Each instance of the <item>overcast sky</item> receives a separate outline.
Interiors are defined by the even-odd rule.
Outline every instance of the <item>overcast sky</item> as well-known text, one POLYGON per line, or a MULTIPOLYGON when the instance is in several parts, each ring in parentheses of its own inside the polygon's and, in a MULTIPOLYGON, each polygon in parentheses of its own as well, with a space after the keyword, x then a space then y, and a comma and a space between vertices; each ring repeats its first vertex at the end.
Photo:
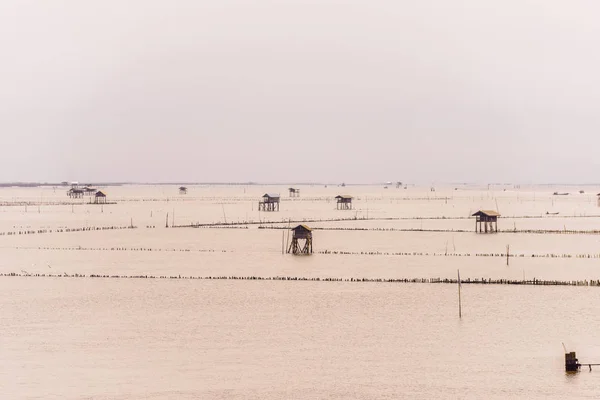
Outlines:
POLYGON ((596 0, 452 0, 270 0, 113 0, 93 1, 3 0, 0 4, 0 181, 78 181, 211 182, 233 181, 284 182, 378 182, 390 180, 423 183, 459 182, 580 183, 600 182, 600 2, 596 0))

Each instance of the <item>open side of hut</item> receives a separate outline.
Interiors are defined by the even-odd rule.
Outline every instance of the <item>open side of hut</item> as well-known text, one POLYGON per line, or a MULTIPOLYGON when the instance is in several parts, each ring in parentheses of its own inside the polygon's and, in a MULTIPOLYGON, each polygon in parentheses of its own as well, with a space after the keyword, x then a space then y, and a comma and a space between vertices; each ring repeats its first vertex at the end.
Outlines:
POLYGON ((179 188, 179 194, 187 194, 187 189, 188 191, 187 187, 182 186, 180 187, 179 188))
POLYGON ((262 200, 259 203, 259 211, 279 211, 280 201, 280 195, 272 193, 267 193, 262 196, 262 200))
POLYGON ((308 255, 313 253, 312 240, 312 229, 305 225, 301 224, 292 229, 292 240, 289 247, 287 252, 296 255, 308 255), (302 246, 300 241, 304 241, 302 246))
POLYGON ((289 193, 289 197, 299 197, 300 195, 300 189, 298 188, 291 188, 291 187, 288 189, 289 193))
POLYGON ((336 209, 341 210, 351 210, 352 208, 352 201, 353 197, 348 195, 339 195, 334 198, 337 200, 336 209))
POLYGON ((497 220, 500 215, 497 211, 491 210, 481 210, 471 215, 476 217, 475 232, 484 233, 495 233, 498 231, 497 226, 497 220))
POLYGON ((106 204, 107 198, 107 196, 101 191, 97 191, 95 195, 94 202, 94 204, 106 204))

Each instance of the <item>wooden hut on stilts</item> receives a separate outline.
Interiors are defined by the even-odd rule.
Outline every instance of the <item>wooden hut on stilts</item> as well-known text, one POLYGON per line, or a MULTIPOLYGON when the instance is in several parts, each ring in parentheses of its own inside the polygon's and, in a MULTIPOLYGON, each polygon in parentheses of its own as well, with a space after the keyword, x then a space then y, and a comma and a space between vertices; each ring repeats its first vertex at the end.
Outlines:
POLYGON ((101 191, 97 191, 95 195, 94 202, 94 204, 106 204, 106 202, 107 196, 101 191))
POLYGON ((260 200, 258 206, 260 211, 279 211, 280 201, 280 195, 271 193, 272 194, 266 193, 268 194, 264 194, 261 201, 260 200))
POLYGON ((337 200, 336 209, 341 210, 351 210, 352 208, 352 201, 353 197, 348 195, 339 195, 334 198, 337 200))
POLYGON ((289 193, 289 197, 299 197, 300 195, 300 189, 298 188, 291 188, 291 187, 288 189, 289 193))
POLYGON ((287 252, 296 255, 308 255, 313 253, 312 240, 312 229, 305 225, 299 225, 292 229, 292 240, 289 247, 287 252), (304 241, 303 246, 299 243, 302 239, 304 241))
POLYGON ((475 232, 484 233, 498 233, 497 222, 498 218, 500 215, 497 211, 489 210, 481 210, 471 215, 476 217, 475 232))
POLYGON ((73 199, 76 198, 83 198, 84 196, 84 190, 76 188, 71 188, 67 193, 68 196, 73 199))

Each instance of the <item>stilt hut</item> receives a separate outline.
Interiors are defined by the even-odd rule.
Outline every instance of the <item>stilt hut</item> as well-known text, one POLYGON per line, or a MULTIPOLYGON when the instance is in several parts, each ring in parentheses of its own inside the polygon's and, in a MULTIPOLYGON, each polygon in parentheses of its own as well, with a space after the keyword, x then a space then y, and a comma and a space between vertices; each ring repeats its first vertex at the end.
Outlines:
POLYGON ((289 197, 299 197, 300 195, 300 189, 296 188, 291 188, 291 187, 288 189, 289 193, 289 197))
POLYGON ((101 191, 97 191, 95 195, 94 204, 106 204, 106 200, 107 196, 101 191))
POLYGON ((187 187, 182 186, 180 187, 179 188, 179 194, 187 194, 187 187))
POLYGON ((292 235, 292 240, 287 252, 296 255, 308 255, 313 253, 312 242, 312 229, 305 225, 299 225, 292 229, 293 237, 292 235), (304 241, 303 246, 299 243, 302 239, 304 241))
POLYGON ((471 215, 476 217, 476 227, 475 232, 484 233, 494 233, 498 231, 497 226, 497 220, 500 215, 497 211, 489 210, 481 210, 471 215))
POLYGON ((279 211, 280 201, 280 195, 272 193, 267 193, 262 196, 262 200, 260 201, 258 206, 260 211, 279 211))
POLYGON ((86 186, 86 187, 83 188, 85 195, 90 196, 94 195, 97 191, 97 189, 86 186))
POLYGON ((71 198, 83 198, 84 194, 84 190, 75 188, 71 188, 67 193, 67 195, 71 198))
POLYGON ((339 210, 351 210, 352 208, 352 201, 353 197, 348 195, 339 195, 334 198, 338 201, 337 202, 336 208, 339 210))

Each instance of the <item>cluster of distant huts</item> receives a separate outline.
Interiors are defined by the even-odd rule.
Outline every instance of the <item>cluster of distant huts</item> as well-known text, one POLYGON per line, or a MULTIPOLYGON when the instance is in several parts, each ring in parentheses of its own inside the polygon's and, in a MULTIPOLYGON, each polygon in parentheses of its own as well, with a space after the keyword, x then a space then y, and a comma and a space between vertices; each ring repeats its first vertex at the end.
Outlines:
POLYGON ((68 196, 73 199, 82 198, 85 196, 90 196, 90 203, 95 204, 107 204, 107 196, 101 191, 96 189, 89 186, 82 186, 81 188, 77 182, 71 182, 71 188, 67 192, 68 196))
MULTIPOLYGON (((265 193, 259 202, 258 207, 259 211, 279 211, 280 199, 280 195, 275 193, 265 193)), ((335 197, 336 201, 336 208, 339 210, 351 210, 353 197, 349 195, 339 195, 335 197)), ((289 188, 289 197, 300 197, 300 189, 294 188, 289 188)))

